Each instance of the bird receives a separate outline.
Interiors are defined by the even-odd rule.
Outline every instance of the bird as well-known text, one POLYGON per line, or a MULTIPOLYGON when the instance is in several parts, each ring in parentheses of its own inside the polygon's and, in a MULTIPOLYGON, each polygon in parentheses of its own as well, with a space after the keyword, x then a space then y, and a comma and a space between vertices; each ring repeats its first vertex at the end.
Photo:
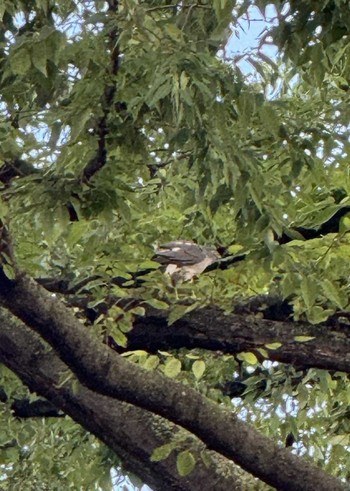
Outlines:
POLYGON ((176 240, 159 246, 154 255, 152 260, 166 266, 165 272, 170 275, 171 279, 174 284, 192 280, 193 277, 200 274, 211 264, 217 261, 220 257, 215 248, 206 246, 199 245, 192 241, 186 240, 176 240))

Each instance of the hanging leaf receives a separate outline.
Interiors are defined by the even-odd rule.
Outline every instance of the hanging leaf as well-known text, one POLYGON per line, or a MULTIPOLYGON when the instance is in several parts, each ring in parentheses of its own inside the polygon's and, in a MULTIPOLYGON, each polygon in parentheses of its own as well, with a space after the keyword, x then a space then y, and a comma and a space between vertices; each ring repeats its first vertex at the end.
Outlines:
POLYGON ((202 360, 197 360, 193 363, 192 367, 192 371, 196 379, 199 380, 203 375, 205 371, 206 367, 206 365, 204 361, 202 360))
POLYGON ((194 468, 196 463, 195 459, 193 455, 190 451, 186 450, 178 454, 176 461, 176 465, 179 475, 183 477, 189 474, 193 471, 194 468))

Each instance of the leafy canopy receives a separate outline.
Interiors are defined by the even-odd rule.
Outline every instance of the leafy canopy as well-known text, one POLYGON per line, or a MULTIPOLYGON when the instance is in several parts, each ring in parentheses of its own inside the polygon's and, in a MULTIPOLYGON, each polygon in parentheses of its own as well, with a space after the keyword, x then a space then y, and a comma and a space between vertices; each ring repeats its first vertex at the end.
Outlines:
MULTIPOLYGON (((14 240, 17 263, 34 277, 68 279, 70 287, 84 283, 83 297, 89 294, 89 307, 96 308, 112 296, 124 299, 123 307, 117 303, 102 313, 95 324, 96 334, 110 333, 119 345, 125 346, 134 314, 143 314, 146 305, 169 310, 172 322, 186 312, 185 299, 191 294, 194 301, 190 309, 210 303, 231 310, 234 300, 264 293, 277 293, 292 303, 295 318, 320 323, 338 310, 348 312, 349 217, 343 216, 339 231, 304 242, 297 228, 317 229, 348 205, 349 102, 350 14, 346 1, 275 1, 276 22, 269 26, 259 48, 241 55, 258 70, 253 81, 241 71, 238 58, 227 59, 225 47, 232 28, 237 28, 244 17, 255 15, 248 1, 220 0, 195 2, 125 0, 121 1, 33 0, 28 2, 4 0, 1 5, 0 54, 0 150, 2 190, 1 217, 8 225, 14 240), (183 285, 176 294, 151 260, 155 244, 178 238, 225 247, 230 255, 244 254, 246 259, 231 269, 214 271, 201 277, 195 285, 183 285), (132 286, 135 272, 152 268, 139 289, 127 289, 111 281, 119 276, 132 286), (280 51, 277 60, 268 59, 261 48, 272 36, 280 51), (125 307, 129 298, 138 298, 137 306, 125 307), (279 239, 284 233, 292 240, 282 245, 279 239)), ((289 367, 271 367, 250 377, 248 396, 237 405, 245 416, 268 434, 284 437, 290 432, 303 436, 299 451, 311 455, 333 473, 345 477, 348 468, 349 422, 344 413, 349 401, 345 377, 314 370, 302 376, 289 367), (263 403, 257 403, 255 397, 260 381, 268 379, 263 403), (323 431, 331 416, 333 421, 327 438, 323 431)), ((229 356, 219 359, 199 351, 191 355, 183 351, 152 355, 130 352, 129 358, 151 370, 160 369, 168 376, 184 380, 220 402, 231 402, 211 387, 232 377, 238 362, 229 356)), ((51 457, 61 449, 61 426, 67 434, 67 460, 60 455, 60 468, 72 458, 75 442, 88 438, 67 421, 44 424, 51 457)), ((48 480, 56 472, 36 445, 43 427, 16 423, 20 446, 33 449, 33 457, 48 480)), ((18 451, 10 447, 2 462, 14 483, 25 470, 17 471, 18 451)), ((244 367, 257 367, 258 359, 247 352, 240 360, 244 367)), ((7 408, 2 411, 3 426, 11 425, 7 408)), ((262 14, 269 1, 254 2, 262 14)), ((0 440, 5 443, 11 437, 6 428, 0 440)), ((69 482, 79 486, 78 477, 69 474, 69 482)), ((192 460, 183 450, 184 467, 192 460)), ((232 36, 231 43, 239 45, 239 40, 232 36)))

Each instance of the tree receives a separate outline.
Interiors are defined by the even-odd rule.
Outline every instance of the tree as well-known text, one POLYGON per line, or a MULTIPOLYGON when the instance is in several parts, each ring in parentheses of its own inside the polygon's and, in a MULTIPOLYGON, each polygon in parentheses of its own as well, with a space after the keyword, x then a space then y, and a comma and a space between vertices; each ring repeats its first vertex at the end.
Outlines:
MULTIPOLYGON (((156 490, 230 489, 345 490, 349 476, 349 381, 350 363, 348 258, 349 254, 349 47, 350 15, 345 1, 272 2, 277 16, 268 26, 258 49, 229 60, 224 49, 231 29, 252 12, 248 1, 215 0, 198 2, 115 0, 89 2, 38 0, 28 2, 4 0, 1 7, 0 156, 1 205, 0 336, 2 433, 0 439, 3 489, 14 489, 25 483, 26 489, 111 489, 111 466, 133 474, 156 490), (216 246, 221 258, 192 283, 174 286, 151 259, 155 244, 179 238, 216 246), (253 81, 239 70, 242 56, 257 70, 253 81), (279 58, 273 61, 264 54, 263 46, 271 41, 279 47, 279 58)), ((262 14, 268 2, 255 1, 262 14)))

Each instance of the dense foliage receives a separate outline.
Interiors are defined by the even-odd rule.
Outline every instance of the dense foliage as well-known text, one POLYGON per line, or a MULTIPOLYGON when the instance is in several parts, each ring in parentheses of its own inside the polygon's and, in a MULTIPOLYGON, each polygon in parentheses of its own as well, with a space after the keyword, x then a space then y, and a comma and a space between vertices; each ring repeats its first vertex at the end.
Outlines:
MULTIPOLYGON (((173 489, 195 489, 189 479, 198 471, 197 484, 214 474, 212 463, 221 457, 222 489, 228 485, 223 476, 232 475, 236 485, 226 489, 286 489, 286 481, 271 477, 224 452, 169 408, 157 410, 137 392, 114 393, 110 387, 98 390, 84 379, 86 366, 75 360, 68 333, 64 336, 43 333, 51 318, 38 303, 49 296, 63 316, 53 321, 64 324, 66 308, 85 326, 87 342, 108 353, 115 349, 136 373, 154 375, 154 384, 178 382, 216 403, 218 411, 233 411, 281 448, 287 443, 300 460, 318 465, 320 482, 328 473, 342 490, 350 469, 349 316, 349 210, 350 13, 347 0, 256 1, 68 0, 2 1, 0 7, 0 110, 1 254, 3 275, 0 279, 3 336, 11 336, 5 322, 14 323, 11 344, 1 337, 1 489, 111 489, 110 468, 123 466, 156 489, 166 489, 158 464, 169 468, 173 489), (174 287, 151 259, 155 246, 178 237, 216 246, 223 259, 193 282, 174 287), (136 451, 138 437, 130 434, 130 443, 115 442, 102 422, 83 423, 98 412, 85 386, 96 393, 96 406, 103 396, 118 415, 120 400, 134 405, 123 417, 132 427, 140 411, 156 419, 159 441, 142 456, 136 451), (275 18, 268 18, 258 47, 230 57, 228 46, 239 52, 239 38, 234 36, 242 22, 264 14, 266 6, 275 18), (35 413, 32 404, 40 395, 54 404, 50 412, 35 413), (35 354, 42 348, 42 356, 52 356, 49 366, 57 366, 57 373, 45 372, 35 354), (206 453, 203 443, 171 424, 182 425, 219 454, 206 453), (22 283, 23 272, 36 280, 42 289, 22 283), (280 49, 274 61, 268 57, 267 45, 274 44, 280 49), (242 70, 242 60, 254 67, 253 77, 242 70), (240 337, 239 330, 251 329, 251 339, 240 337), (34 338, 25 325, 38 332, 42 339, 34 338), (164 328, 153 333, 159 322, 164 328)), ((87 343, 86 358, 93 364, 94 352, 87 343)), ((171 405, 171 394, 163 390, 164 406, 171 405)), ((77 355, 86 348, 74 339, 77 355)), ((260 459, 265 449, 256 448, 260 459)))

